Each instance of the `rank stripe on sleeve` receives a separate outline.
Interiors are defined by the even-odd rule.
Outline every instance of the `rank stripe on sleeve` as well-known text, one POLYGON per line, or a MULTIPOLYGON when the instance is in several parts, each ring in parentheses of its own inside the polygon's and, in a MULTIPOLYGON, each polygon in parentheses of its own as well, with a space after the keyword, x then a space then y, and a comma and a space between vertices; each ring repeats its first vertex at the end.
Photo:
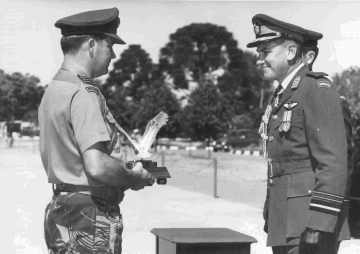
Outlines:
POLYGON ((314 205, 310 205, 310 209, 314 211, 316 211, 329 214, 334 215, 338 215, 340 212, 340 210, 325 206, 313 204, 314 205))
POLYGON ((344 201, 344 197, 342 196, 337 195, 329 193, 316 191, 313 191, 313 194, 310 203, 310 209, 313 210, 330 214, 336 215, 341 212, 341 209, 343 205, 344 201))

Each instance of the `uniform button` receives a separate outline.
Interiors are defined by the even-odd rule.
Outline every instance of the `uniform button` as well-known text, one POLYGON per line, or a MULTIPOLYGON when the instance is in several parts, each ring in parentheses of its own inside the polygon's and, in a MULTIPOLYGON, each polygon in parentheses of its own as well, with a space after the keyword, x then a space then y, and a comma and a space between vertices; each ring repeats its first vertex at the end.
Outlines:
POLYGON ((311 194, 312 194, 312 190, 308 190, 308 193, 311 194))
POLYGON ((273 115, 272 118, 276 120, 278 117, 278 115, 273 115))

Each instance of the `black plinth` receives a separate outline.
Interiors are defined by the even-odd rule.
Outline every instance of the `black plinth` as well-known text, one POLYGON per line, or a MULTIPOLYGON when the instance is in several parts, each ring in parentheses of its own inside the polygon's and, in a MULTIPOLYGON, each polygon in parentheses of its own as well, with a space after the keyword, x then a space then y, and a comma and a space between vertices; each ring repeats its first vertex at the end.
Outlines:
POLYGON ((250 244, 256 242, 256 239, 252 237, 227 228, 155 228, 150 231, 156 236, 156 254, 250 254, 250 244))

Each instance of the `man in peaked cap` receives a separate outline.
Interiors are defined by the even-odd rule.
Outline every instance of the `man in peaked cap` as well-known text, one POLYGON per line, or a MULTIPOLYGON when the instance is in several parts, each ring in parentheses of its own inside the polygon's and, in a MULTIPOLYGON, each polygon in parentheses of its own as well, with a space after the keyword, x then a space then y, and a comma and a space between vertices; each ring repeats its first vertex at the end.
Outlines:
POLYGON ((115 33, 119 25, 118 8, 84 12, 63 18, 54 23, 56 27, 60 28, 62 33, 61 46, 64 56, 64 60, 61 67, 44 93, 39 109, 40 139, 40 146, 41 158, 49 181, 52 185, 54 194, 52 200, 48 205, 45 212, 45 235, 46 243, 50 253, 104 253, 121 254, 122 217, 118 205, 123 197, 123 192, 127 189, 139 190, 154 183, 153 177, 143 168, 141 163, 136 163, 132 170, 128 170, 124 161, 115 158, 110 155, 117 140, 117 125, 107 106, 104 98, 93 79, 108 72, 108 67, 111 60, 115 55, 112 48, 115 43, 124 44, 123 40, 115 33))
POLYGON ((263 14, 257 14, 252 19, 256 39, 246 46, 251 47, 256 47, 259 57, 257 64, 263 73, 264 79, 278 84, 264 113, 259 131, 264 143, 264 154, 267 158, 268 168, 268 174, 267 195, 264 207, 265 230, 268 234, 267 244, 272 247, 274 254, 290 253, 333 254, 337 253, 340 240, 349 239, 349 232, 346 220, 346 203, 345 196, 347 188, 347 147, 345 125, 339 96, 332 86, 331 81, 325 73, 311 72, 312 65, 318 53, 317 41, 322 38, 322 34, 288 23, 273 18, 263 14))

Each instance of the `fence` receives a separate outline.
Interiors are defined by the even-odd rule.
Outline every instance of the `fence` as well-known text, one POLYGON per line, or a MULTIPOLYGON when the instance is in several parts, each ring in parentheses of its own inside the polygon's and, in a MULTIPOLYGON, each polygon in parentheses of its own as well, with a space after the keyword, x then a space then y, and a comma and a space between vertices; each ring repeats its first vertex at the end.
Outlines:
MULTIPOLYGON (((167 167, 172 177, 168 181, 168 185, 213 196, 215 198, 223 198, 255 205, 261 207, 265 194, 265 187, 266 171, 265 164, 262 157, 258 156, 250 156, 219 152, 215 153, 209 150, 204 149, 192 150, 172 150, 157 150, 150 159, 157 161, 159 165, 163 165, 167 167)), ((24 138, 15 139, 13 148, 6 148, 5 140, 0 141, 1 148, 12 149, 30 149, 35 153, 39 153, 39 140, 35 138, 24 138)), ((126 161, 136 159, 136 156, 132 150, 126 147, 121 147, 114 155, 126 161)))
POLYGON ((262 157, 245 156, 241 156, 228 153, 215 153, 205 150, 194 150, 190 151, 180 150, 163 150, 154 155, 154 158, 158 163, 167 167, 172 177, 168 180, 168 184, 177 187, 206 194, 211 195, 215 198, 223 198, 238 201, 245 202, 245 201, 260 207, 265 196, 266 176, 266 168, 262 157))

